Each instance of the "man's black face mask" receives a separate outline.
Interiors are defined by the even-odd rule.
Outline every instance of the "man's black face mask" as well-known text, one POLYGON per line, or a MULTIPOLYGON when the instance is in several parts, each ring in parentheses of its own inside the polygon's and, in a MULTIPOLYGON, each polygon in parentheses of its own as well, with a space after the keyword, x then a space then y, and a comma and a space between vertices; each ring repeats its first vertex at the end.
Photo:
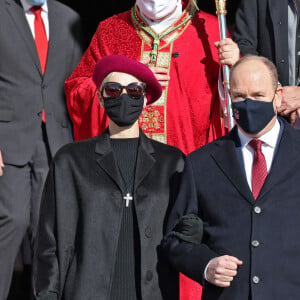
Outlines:
POLYGON ((275 114, 273 104, 274 96, 271 102, 266 102, 257 100, 253 100, 249 98, 247 98, 243 101, 232 103, 233 112, 233 116, 238 125, 247 133, 251 134, 255 134, 259 132, 265 128, 267 124, 271 121, 275 114))

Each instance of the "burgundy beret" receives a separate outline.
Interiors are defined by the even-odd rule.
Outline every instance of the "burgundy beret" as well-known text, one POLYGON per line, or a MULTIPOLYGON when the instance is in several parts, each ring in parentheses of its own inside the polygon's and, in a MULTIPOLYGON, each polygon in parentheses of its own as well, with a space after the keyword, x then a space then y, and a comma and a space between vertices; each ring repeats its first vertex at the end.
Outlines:
POLYGON ((96 63, 93 74, 93 80, 98 89, 102 83, 104 79, 109 73, 114 72, 120 72, 129 74, 134 76, 146 84, 146 88, 147 106, 159 99, 162 93, 162 88, 160 84, 156 78, 151 70, 144 64, 136 60, 130 58, 126 56, 118 55, 109 55, 103 57, 96 63))

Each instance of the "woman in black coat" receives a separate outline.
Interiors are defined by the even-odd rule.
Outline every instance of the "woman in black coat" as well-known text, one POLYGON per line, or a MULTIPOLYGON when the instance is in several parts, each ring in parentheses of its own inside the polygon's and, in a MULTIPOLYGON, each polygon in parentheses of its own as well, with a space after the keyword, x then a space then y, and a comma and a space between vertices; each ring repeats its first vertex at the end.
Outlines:
POLYGON ((44 190, 34 262, 33 281, 35 299, 92 300, 136 300, 153 300, 178 299, 178 278, 161 254, 160 243, 164 233, 165 223, 172 204, 170 200, 175 198, 177 183, 184 164, 183 154, 177 148, 157 142, 146 137, 138 125, 138 119, 144 106, 155 102, 161 96, 161 87, 148 67, 136 61, 123 56, 112 55, 102 58, 95 67, 93 79, 96 85, 100 88, 98 93, 99 99, 109 118, 109 125, 105 133, 91 139, 67 145, 60 149, 53 161, 44 190))

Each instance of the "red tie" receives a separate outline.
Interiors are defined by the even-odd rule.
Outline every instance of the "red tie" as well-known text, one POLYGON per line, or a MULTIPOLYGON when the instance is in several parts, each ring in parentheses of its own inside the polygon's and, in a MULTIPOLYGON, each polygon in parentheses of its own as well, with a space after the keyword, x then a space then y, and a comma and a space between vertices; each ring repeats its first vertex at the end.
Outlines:
POLYGON ((252 192, 255 199, 257 199, 258 196, 262 187, 267 176, 267 168, 265 158, 262 152, 261 151, 261 146, 263 142, 259 140, 253 140, 249 142, 249 145, 253 148, 254 152, 254 158, 252 168, 252 192))
MULTIPOLYGON (((35 17, 34 24, 35 38, 35 42, 40 62, 42 73, 44 74, 46 66, 47 57, 48 49, 48 41, 46 33, 45 28, 41 15, 42 8, 39 6, 33 6, 30 10, 34 13, 35 17)), ((43 108, 42 117, 43 122, 45 122, 45 112, 43 108)))
POLYGON ((43 75, 44 74, 46 66, 48 47, 48 41, 46 33, 45 28, 41 15, 42 8, 39 6, 34 6, 30 9, 35 15, 34 27, 35 33, 35 42, 39 58, 42 71, 43 75))

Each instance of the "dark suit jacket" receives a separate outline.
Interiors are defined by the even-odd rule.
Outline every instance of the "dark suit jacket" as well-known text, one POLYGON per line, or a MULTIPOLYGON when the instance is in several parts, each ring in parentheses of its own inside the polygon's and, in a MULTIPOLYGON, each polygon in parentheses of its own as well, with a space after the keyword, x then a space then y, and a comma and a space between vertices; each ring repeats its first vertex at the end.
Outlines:
POLYGON ((179 241, 173 235, 164 240, 163 245, 170 260, 176 269, 204 285, 203 299, 214 300, 246 300, 251 299, 258 300, 267 300, 298 299, 300 294, 300 279, 299 275, 300 255, 300 241, 299 236, 300 216, 300 132, 285 123, 283 133, 269 173, 259 196, 255 201, 249 188, 242 165, 239 160, 237 138, 235 129, 225 136, 197 150, 189 155, 186 160, 186 167, 182 176, 182 182, 178 197, 170 217, 169 231, 173 228, 178 218, 189 213, 196 213, 204 222, 204 233, 202 241, 199 245, 179 241), (205 268, 210 259, 222 255, 231 255, 243 260, 243 265, 238 268, 237 276, 233 280, 230 287, 226 288, 217 287, 206 282, 203 277, 205 268))
POLYGON ((48 0, 49 22, 49 46, 46 70, 44 76, 42 75, 35 43, 22 6, 18 0, 0 0, 0 55, 1 59, 0 66, 0 150, 2 150, 4 162, 19 165, 25 164, 30 158, 41 127, 41 113, 44 105, 46 113, 46 129, 52 155, 64 144, 71 141, 71 126, 66 107, 64 92, 64 81, 71 73, 81 58, 82 50, 82 40, 80 22, 78 14, 62 4, 53 0, 48 0))
MULTIPOLYGON (((115 162, 110 142, 109 134, 106 130, 102 135, 88 140, 64 146, 55 157, 45 187, 41 211, 36 253, 33 266, 36 295, 35 299, 54 299, 73 300, 94 299, 109 300, 122 212, 122 204, 125 193, 121 177, 115 162)), ((168 200, 173 199, 178 185, 178 177, 183 168, 183 154, 176 148, 149 139, 140 131, 141 135, 138 153, 133 196, 134 200, 139 230, 141 253, 141 292, 143 300, 178 299, 178 277, 171 269, 167 261, 162 258, 159 245, 163 236, 166 219, 173 204, 168 200)))
POLYGON ((289 85, 289 70, 288 47, 288 0, 241 0, 238 8, 236 14, 235 30, 233 36, 239 47, 242 55, 248 54, 252 54, 264 56, 268 58, 275 63, 279 74, 279 81, 284 85, 289 85))

